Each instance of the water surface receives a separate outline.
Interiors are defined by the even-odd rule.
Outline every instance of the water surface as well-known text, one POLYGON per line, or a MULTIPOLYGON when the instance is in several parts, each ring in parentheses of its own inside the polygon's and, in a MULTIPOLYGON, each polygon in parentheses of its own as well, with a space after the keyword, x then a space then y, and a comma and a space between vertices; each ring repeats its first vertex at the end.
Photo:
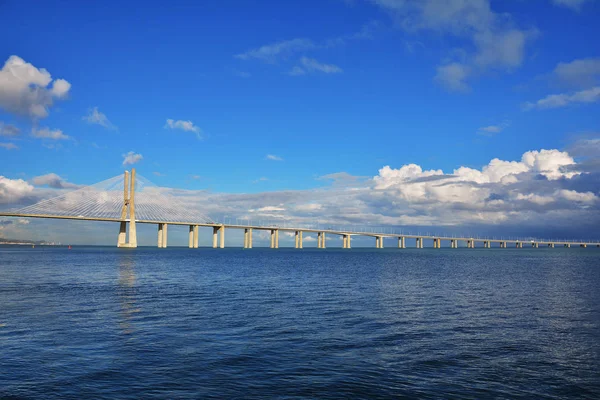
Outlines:
POLYGON ((144 248, 133 250, 93 247, 72 248, 0 247, 0 398, 349 398, 417 397, 422 398, 600 398, 600 249, 389 249, 315 250, 144 248))

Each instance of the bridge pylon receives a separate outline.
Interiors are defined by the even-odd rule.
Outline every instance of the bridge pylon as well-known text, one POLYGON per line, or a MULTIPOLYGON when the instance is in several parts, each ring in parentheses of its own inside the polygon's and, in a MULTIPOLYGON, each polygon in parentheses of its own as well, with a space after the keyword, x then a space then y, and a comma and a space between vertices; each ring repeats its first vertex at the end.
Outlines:
POLYGON ((135 185, 136 175, 135 168, 132 168, 131 173, 131 179, 128 171, 124 171, 124 191, 123 204, 121 212, 121 219, 117 247, 124 248, 137 248, 137 235, 135 217, 135 185), (127 220, 129 216, 129 230, 128 241, 127 238, 127 220))

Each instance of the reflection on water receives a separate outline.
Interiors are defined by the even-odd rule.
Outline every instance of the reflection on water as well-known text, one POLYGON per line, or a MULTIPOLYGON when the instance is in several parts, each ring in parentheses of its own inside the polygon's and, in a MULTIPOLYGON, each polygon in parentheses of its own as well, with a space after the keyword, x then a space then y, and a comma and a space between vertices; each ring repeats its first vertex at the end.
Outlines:
POLYGON ((136 307, 136 292, 135 285, 136 281, 134 256, 128 252, 124 254, 120 254, 118 259, 119 271, 118 287, 117 292, 121 309, 120 314, 119 325, 123 334, 129 334, 133 333, 133 328, 131 323, 133 314, 141 311, 139 307, 136 307))

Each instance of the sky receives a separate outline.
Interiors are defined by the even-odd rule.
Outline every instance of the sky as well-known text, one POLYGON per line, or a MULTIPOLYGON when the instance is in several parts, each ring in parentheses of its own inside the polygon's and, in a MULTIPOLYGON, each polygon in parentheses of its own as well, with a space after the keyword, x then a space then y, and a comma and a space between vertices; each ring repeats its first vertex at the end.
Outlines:
MULTIPOLYGON (((218 220, 229 218, 392 228, 415 232, 552 237, 600 238, 600 41, 600 0, 370 0, 169 2, 109 1, 98 2, 5 0, 0 1, 0 132, 0 210, 17 208, 114 177, 133 167, 157 186, 185 194, 186 205, 218 220)), ((14 220, 0 218, 0 237, 111 245, 117 238, 111 225, 55 221, 14 220)), ((141 244, 154 244, 156 233, 149 227, 141 230, 141 244)), ((173 235, 185 245, 185 231, 173 235)))

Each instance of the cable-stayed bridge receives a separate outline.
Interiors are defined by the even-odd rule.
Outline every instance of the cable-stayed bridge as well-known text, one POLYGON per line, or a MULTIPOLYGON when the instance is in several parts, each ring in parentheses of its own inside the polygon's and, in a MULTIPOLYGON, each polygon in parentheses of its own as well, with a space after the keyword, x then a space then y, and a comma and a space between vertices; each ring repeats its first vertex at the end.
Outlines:
POLYGON ((542 246, 552 247, 559 246, 600 247, 600 242, 542 239, 507 239, 410 234, 372 230, 348 229, 291 226, 272 224, 266 225, 247 223, 231 223, 219 222, 195 209, 170 193, 170 189, 158 187, 142 176, 136 176, 136 170, 132 169, 131 174, 127 171, 122 175, 17 209, 6 212, 0 212, 0 216, 8 217, 104 221, 119 223, 117 246, 125 248, 137 248, 137 235, 136 224, 154 224, 158 226, 157 244, 159 248, 167 248, 169 225, 189 225, 189 248, 198 248, 199 227, 213 227, 213 247, 225 248, 225 229, 244 229, 244 248, 253 248, 253 230, 270 231, 270 248, 279 248, 279 232, 292 232, 295 239, 295 248, 303 249, 304 233, 318 234, 317 248, 326 248, 326 235, 338 235, 342 237, 343 248, 350 249, 352 236, 374 237, 376 248, 384 248, 384 238, 397 239, 397 248, 406 248, 406 239, 415 239, 416 248, 424 248, 424 240, 431 240, 434 248, 441 248, 442 241, 448 241, 451 248, 458 248, 460 242, 464 242, 468 248, 475 248, 477 243, 485 248, 497 247, 506 248, 510 245, 520 249, 527 244, 535 248, 542 246))

